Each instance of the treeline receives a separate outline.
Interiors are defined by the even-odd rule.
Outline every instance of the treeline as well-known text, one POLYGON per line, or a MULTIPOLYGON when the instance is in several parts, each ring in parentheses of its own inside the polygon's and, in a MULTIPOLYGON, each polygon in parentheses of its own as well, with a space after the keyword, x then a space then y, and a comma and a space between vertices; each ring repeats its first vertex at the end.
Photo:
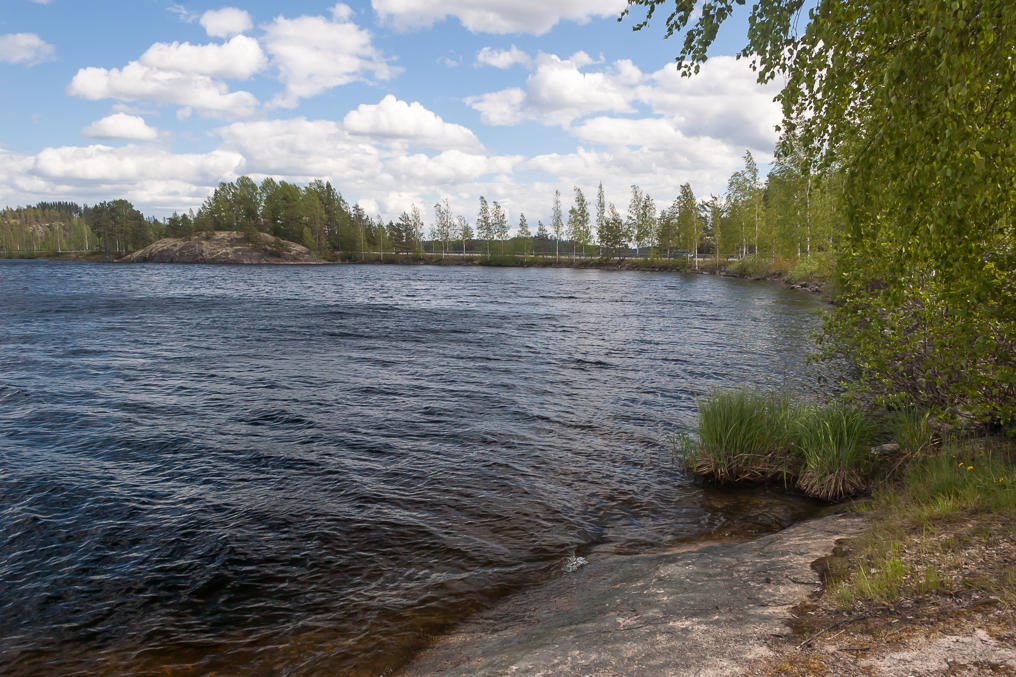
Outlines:
POLYGON ((813 176, 804 162, 794 157, 779 159, 764 180, 750 152, 744 154, 744 166, 730 177, 725 194, 699 198, 688 183, 678 187, 672 203, 661 205, 635 184, 623 211, 607 200, 601 183, 592 202, 575 186, 570 206, 565 210, 560 191, 553 193, 548 224, 539 219, 533 227, 522 212, 510 223, 505 206, 480 195, 475 219, 454 213, 447 199, 434 203, 431 217, 414 204, 393 220, 369 215, 358 205, 349 203, 328 181, 316 180, 304 186, 268 178, 258 183, 246 176, 219 185, 196 212, 175 213, 163 222, 146 217, 124 198, 83 207, 66 201, 0 211, 0 250, 8 252, 53 252, 90 250, 118 256, 141 248, 162 237, 185 237, 204 232, 226 230, 267 234, 303 244, 322 257, 333 260, 369 260, 387 253, 453 253, 485 257, 538 256, 571 259, 590 257, 605 259, 642 258, 669 260, 696 267, 706 258, 722 266, 741 265, 747 260, 772 269, 814 259, 825 264, 840 232, 838 210, 832 197, 838 178, 833 172, 813 176))
POLYGON ((127 200, 119 199, 90 206, 83 206, 70 202, 41 202, 35 205, 0 210, 0 252, 11 254, 27 254, 74 251, 97 251, 112 255, 121 255, 143 247, 162 236, 163 226, 157 219, 146 217, 127 200))

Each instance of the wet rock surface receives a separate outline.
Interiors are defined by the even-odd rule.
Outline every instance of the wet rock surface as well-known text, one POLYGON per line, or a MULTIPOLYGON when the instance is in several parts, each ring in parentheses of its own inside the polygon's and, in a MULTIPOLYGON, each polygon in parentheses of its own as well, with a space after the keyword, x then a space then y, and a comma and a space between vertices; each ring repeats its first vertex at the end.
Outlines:
POLYGON ((213 233, 195 235, 188 238, 164 238, 124 258, 123 262, 244 264, 315 263, 321 262, 307 247, 262 233, 251 236, 235 231, 218 231, 213 233))
POLYGON ((749 661, 768 655, 770 638, 789 633, 785 623, 791 608, 821 584, 812 563, 832 552, 836 540, 859 533, 867 521, 858 515, 835 515, 800 523, 780 532, 742 543, 711 543, 663 553, 602 558, 537 588, 519 594, 471 620, 437 642, 398 674, 405 675, 719 675, 740 673, 749 661))

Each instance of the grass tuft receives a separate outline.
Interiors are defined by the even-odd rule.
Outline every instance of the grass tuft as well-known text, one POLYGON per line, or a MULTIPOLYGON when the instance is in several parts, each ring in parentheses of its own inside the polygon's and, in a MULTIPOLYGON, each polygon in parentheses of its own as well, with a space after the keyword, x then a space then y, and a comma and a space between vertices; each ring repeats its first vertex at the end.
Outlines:
POLYGON ((823 407, 808 407, 794 420, 794 431, 803 466, 798 479, 798 487, 808 495, 825 500, 833 500, 858 494, 867 489, 872 458, 869 452, 876 428, 867 413, 862 410, 838 403, 823 407))
POLYGON ((781 395, 738 390, 718 392, 699 401, 699 422, 697 439, 686 437, 681 440, 680 447, 689 469, 696 474, 709 476, 720 482, 765 481, 785 476, 790 470, 786 457, 779 453, 788 446, 788 434, 792 411, 789 398, 781 395))
POLYGON ((930 411, 913 408, 908 408, 894 412, 890 417, 890 426, 901 451, 906 455, 911 457, 925 454, 931 451, 936 441, 936 433, 932 425, 930 411))

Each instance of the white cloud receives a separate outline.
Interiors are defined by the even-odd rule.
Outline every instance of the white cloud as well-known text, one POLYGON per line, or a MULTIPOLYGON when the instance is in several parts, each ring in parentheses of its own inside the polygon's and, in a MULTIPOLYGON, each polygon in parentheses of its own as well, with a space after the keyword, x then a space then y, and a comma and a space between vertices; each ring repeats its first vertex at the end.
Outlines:
POLYGON ((66 89, 68 94, 91 100, 113 98, 125 101, 144 100, 193 108, 210 113, 246 116, 253 114, 258 105, 257 98, 245 91, 229 92, 227 86, 204 75, 190 74, 151 68, 138 62, 131 62, 122 69, 109 69, 93 67, 80 69, 66 89))
POLYGON ((627 5, 626 0, 556 0, 552 3, 545 0, 446 0, 440 3, 429 0, 372 0, 372 6, 382 21, 389 23, 401 31, 426 28, 450 16, 455 17, 470 31, 500 34, 521 33, 544 34, 560 21, 566 20, 584 23, 595 17, 616 17, 627 5))
POLYGON ((741 146, 770 151, 778 137, 773 128, 783 119, 780 107, 773 99, 783 84, 774 81, 766 85, 758 84, 756 75, 745 61, 726 56, 717 56, 709 59, 695 78, 682 78, 673 65, 661 69, 650 76, 648 83, 638 88, 636 94, 637 98, 649 104, 656 113, 674 116, 683 132, 691 136, 707 136, 728 140, 741 146))
POLYGON ((158 130, 149 126, 142 117, 119 112, 92 123, 81 131, 84 136, 101 139, 122 139, 144 141, 148 141, 156 139, 158 135, 158 130))
POLYGON ((241 33, 251 29, 253 24, 249 14, 245 10, 229 7, 216 10, 210 10, 203 13, 200 18, 199 22, 209 36, 216 37, 227 37, 241 33))
POLYGON ((519 64, 527 67, 531 65, 532 61, 531 57, 513 44, 508 50, 496 50, 488 46, 483 47, 477 54, 476 61, 476 65, 489 65, 501 69, 506 69, 516 64, 519 64))
POLYGON ((97 144, 83 147, 68 147, 46 148, 36 156, 33 168, 34 173, 44 178, 112 183, 133 183, 143 180, 174 180, 213 183, 220 177, 232 175, 243 166, 244 158, 236 153, 217 149, 205 154, 175 154, 165 149, 133 145, 117 148, 97 144))
POLYGON ((278 68, 279 76, 286 90, 272 101, 273 105, 295 107, 300 99, 310 97, 337 86, 373 78, 384 80, 391 78, 396 71, 372 44, 370 33, 351 22, 352 9, 341 3, 331 8, 331 18, 320 16, 303 16, 291 19, 280 16, 265 27, 264 45, 272 57, 272 64, 278 68))
POLYGON ((320 120, 311 121, 301 117, 293 119, 234 123, 216 130, 223 140, 222 148, 237 152, 247 158, 247 171, 260 174, 312 178, 341 177, 343 186, 348 181, 357 181, 360 177, 373 176, 382 170, 380 152, 371 144, 354 139, 334 121, 320 120))
POLYGON ((266 67, 267 59, 256 39, 239 35, 222 44, 193 45, 189 43, 155 43, 138 59, 142 65, 161 70, 192 74, 205 75, 218 78, 246 79, 266 67))
POLYGON ((583 73, 580 69, 591 64, 593 60, 583 52, 579 52, 566 60, 552 54, 539 54, 536 69, 527 79, 526 89, 512 88, 467 98, 466 103, 481 113, 484 123, 495 125, 512 125, 527 120, 538 120, 546 124, 569 125, 574 119, 597 112, 632 112, 633 84, 641 75, 630 61, 619 61, 605 71, 583 73))
POLYGON ((51 0, 31 0, 33 3, 43 5, 47 5, 49 4, 51 0))
POLYGON ((491 157, 474 153, 467 153, 457 150, 450 150, 431 157, 422 154, 400 155, 390 160, 386 167, 398 181, 400 185, 412 185, 419 188, 428 187, 432 190, 434 186, 446 184, 459 184, 465 181, 477 179, 485 175, 511 172, 514 165, 521 161, 520 157, 506 156, 491 157))
POLYGON ((389 94, 376 105, 363 104, 346 115, 343 121, 343 127, 354 134, 372 137, 384 143, 403 142, 412 146, 442 149, 477 150, 483 147, 473 132, 461 125, 448 123, 418 102, 406 103, 389 94))
POLYGON ((0 61, 15 64, 24 63, 30 65, 36 64, 51 60, 55 57, 55 48, 41 39, 38 35, 31 33, 0 34, 0 61))
POLYGON ((193 23, 199 19, 200 15, 187 9, 187 8, 179 4, 172 4, 166 8, 167 11, 177 15, 182 22, 189 23, 193 23))

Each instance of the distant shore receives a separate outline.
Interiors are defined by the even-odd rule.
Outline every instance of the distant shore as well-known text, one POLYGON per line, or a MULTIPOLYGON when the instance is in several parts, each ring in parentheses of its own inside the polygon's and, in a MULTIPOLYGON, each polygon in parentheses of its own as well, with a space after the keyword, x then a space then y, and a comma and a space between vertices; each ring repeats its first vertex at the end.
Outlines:
MULTIPOLYGON (((825 293, 829 289, 826 281, 820 277, 796 277, 774 267, 748 271, 739 271, 735 262, 718 262, 714 259, 700 258, 698 268, 691 259, 666 259, 646 257, 607 258, 590 256, 518 255, 486 255, 473 252, 463 253, 416 253, 366 252, 361 256, 331 260, 275 260, 269 257, 261 257, 257 260, 239 258, 214 260, 195 260, 187 259, 146 261, 162 263, 286 264, 290 265, 304 263, 328 264, 466 266, 562 268, 631 271, 692 273, 780 283, 790 288, 813 293, 825 293)), ((106 263, 147 262, 133 254, 119 257, 101 252, 0 252, 0 258, 106 263)))

